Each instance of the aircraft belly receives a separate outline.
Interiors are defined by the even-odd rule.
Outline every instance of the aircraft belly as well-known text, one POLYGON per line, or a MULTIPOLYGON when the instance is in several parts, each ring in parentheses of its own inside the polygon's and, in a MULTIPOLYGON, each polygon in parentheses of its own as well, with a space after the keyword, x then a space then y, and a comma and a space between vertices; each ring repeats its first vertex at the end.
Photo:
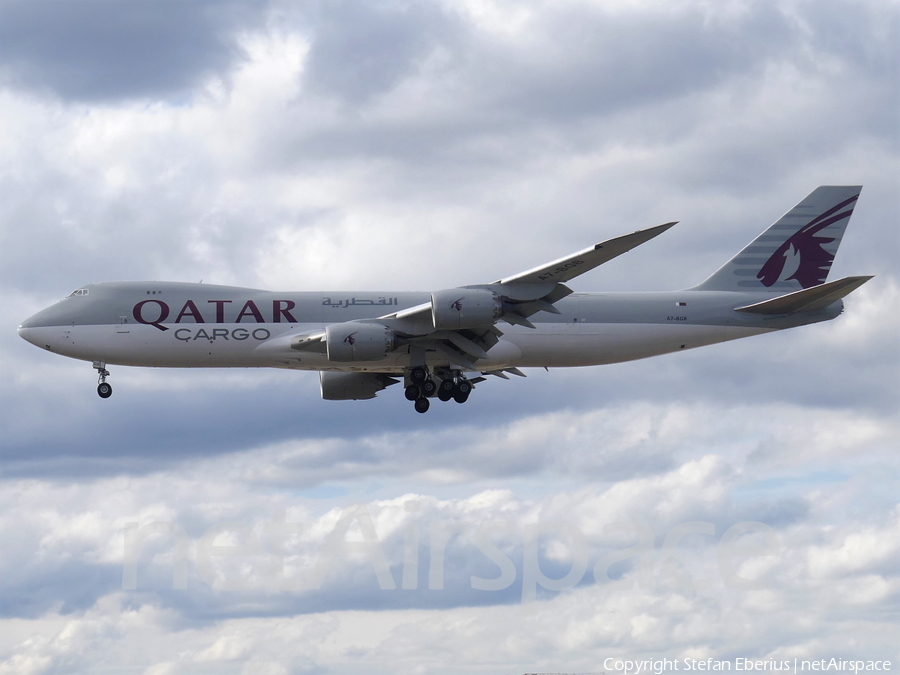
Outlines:
POLYGON ((651 324, 647 323, 610 323, 606 324, 558 324, 554 326, 541 325, 535 330, 509 332, 505 337, 516 344, 523 354, 518 365, 524 367, 571 367, 617 363, 717 343, 766 332, 766 329, 728 326, 651 324))
MULTIPOLYGON (((31 342, 55 353, 88 361, 103 361, 108 364, 153 367, 274 367, 308 370, 395 372, 409 366, 409 353, 404 349, 376 361, 336 363, 328 361, 325 353, 290 350, 290 337, 321 328, 319 324, 199 324, 171 325, 165 332, 151 325, 128 324, 126 331, 120 324, 99 325, 30 328, 22 335, 31 342)), ((559 367, 597 365, 627 361, 734 339, 764 332, 764 329, 748 327, 635 323, 538 324, 538 328, 509 330, 501 341, 489 351, 490 358, 476 361, 476 368, 487 370, 508 367, 559 367)), ((447 365, 445 356, 429 351, 428 365, 447 365)))

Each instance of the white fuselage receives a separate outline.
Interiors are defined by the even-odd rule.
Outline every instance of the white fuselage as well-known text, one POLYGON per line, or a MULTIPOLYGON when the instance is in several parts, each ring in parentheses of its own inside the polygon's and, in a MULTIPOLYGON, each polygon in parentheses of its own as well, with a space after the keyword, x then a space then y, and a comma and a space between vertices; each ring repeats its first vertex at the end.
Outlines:
MULTIPOLYGON (((120 365, 160 367, 274 367, 313 370, 396 372, 410 366, 409 349, 401 347, 378 360, 346 363, 330 361, 325 352, 292 350, 291 342, 296 336, 323 330, 327 324, 371 319, 427 301, 428 293, 363 294, 329 293, 278 293, 200 284, 117 282, 87 286, 83 295, 70 296, 23 323, 18 332, 26 340, 49 351, 77 359, 120 365)), ((540 313, 532 317, 535 328, 501 324, 502 337, 475 365, 482 371, 508 367, 568 367, 606 364, 637 359, 702 346, 835 317, 840 307, 799 320, 763 319, 733 311, 757 296, 748 293, 681 291, 658 293, 574 294, 555 303, 560 314, 540 313)), ((427 366, 447 366, 447 360, 440 352, 428 351, 427 366)))
MULTIPOLYGON (((409 366, 408 354, 400 350, 377 361, 346 363, 331 363, 325 353, 299 353, 291 350, 289 341, 292 335, 324 329, 322 324, 261 324, 250 327, 243 324, 221 324, 214 327, 174 326, 166 333, 147 326, 86 325, 21 328, 23 338, 54 353, 87 361, 102 361, 108 364, 151 367, 275 367, 314 370, 337 370, 392 372, 409 366)), ((766 332, 764 328, 727 326, 645 324, 554 323, 536 325, 535 330, 512 326, 488 353, 489 359, 477 359, 477 365, 484 370, 505 367, 568 367, 609 364, 707 345, 766 332)), ((436 354, 429 356, 428 365, 442 365, 445 361, 436 354)))

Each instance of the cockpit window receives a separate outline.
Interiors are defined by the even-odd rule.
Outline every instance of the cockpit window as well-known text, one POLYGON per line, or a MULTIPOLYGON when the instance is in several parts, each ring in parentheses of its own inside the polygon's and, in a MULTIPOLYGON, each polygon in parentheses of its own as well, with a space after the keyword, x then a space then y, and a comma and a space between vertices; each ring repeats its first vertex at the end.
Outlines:
POLYGON ((89 293, 89 289, 85 288, 79 288, 81 289, 77 289, 71 293, 66 297, 81 296, 87 296, 89 293))

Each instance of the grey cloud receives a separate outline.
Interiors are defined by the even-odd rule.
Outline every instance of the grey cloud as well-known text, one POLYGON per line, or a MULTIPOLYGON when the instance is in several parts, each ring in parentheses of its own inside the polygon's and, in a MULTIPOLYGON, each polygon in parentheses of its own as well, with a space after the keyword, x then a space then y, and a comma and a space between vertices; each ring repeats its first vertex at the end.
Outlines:
MULTIPOLYGON (((38 618, 50 611, 58 611, 64 615, 86 610, 95 605, 98 599, 121 588, 121 566, 116 564, 97 565, 73 560, 63 561, 56 559, 50 562, 28 562, 31 568, 27 574, 9 574, 2 585, 3 601, 0 605, 0 617, 38 618)), ((171 577, 168 581, 171 587, 171 577)))
MULTIPOLYGON (((215 193, 214 176, 204 159, 181 167, 179 157, 162 166, 140 166, 146 158, 137 153, 129 164, 143 177, 140 184, 116 189, 102 197, 104 179, 76 163, 64 169, 73 173, 65 177, 49 156, 31 160, 45 169, 44 180, 36 181, 0 177, 0 191, 10 196, 0 208, 5 225, 0 237, 4 245, 0 257, 4 264, 0 276, 6 283, 33 292, 44 288, 51 298, 69 293, 69 286, 113 279, 158 279, 196 281, 215 275, 219 282, 229 283, 235 270, 238 278, 259 262, 259 248, 267 229, 287 219, 287 214, 264 206, 265 215, 255 208, 222 204, 215 193), (14 251, 30 251, 28 256, 17 255, 14 251)), ((301 211, 289 214, 292 225, 299 228, 305 220, 315 220, 318 214, 301 211)), ((252 285, 252 280, 245 277, 242 285, 252 285)))
MULTIPOLYGON (((836 2, 833 14, 846 13, 855 16, 850 29, 835 17, 820 18, 815 7, 791 7, 801 20, 776 3, 755 3, 734 14, 691 8, 652 13, 624 9, 614 14, 585 3, 560 3, 545 8, 540 19, 526 25, 521 40, 500 41, 473 25, 445 18, 433 5, 422 5, 444 21, 440 37, 431 34, 431 22, 415 15, 399 19, 393 5, 376 5, 377 9, 349 3, 311 22, 313 38, 306 79, 319 85, 298 100, 298 108, 308 105, 318 92, 331 88, 356 105, 343 111, 341 125, 311 134, 288 134, 297 140, 285 146, 292 157, 339 157, 347 153, 397 157, 421 165, 419 160, 465 162, 459 144, 523 133, 527 129, 556 129, 556 142, 573 147, 621 142, 622 122, 609 118, 651 108, 643 129, 629 128, 626 139, 637 143, 666 136, 673 141, 702 127, 710 101, 697 98, 719 87, 737 91, 757 88, 787 63, 799 69, 799 77, 813 82, 824 76, 834 80, 839 90, 824 94, 823 106, 837 103, 855 118, 876 118, 883 134, 889 135, 897 89, 883 87, 884 67, 874 69, 857 55, 864 51, 877 63, 891 63, 890 38, 872 42, 865 29, 880 18, 877 7, 836 2), (379 123, 374 109, 367 104, 373 89, 384 93, 403 79, 423 78, 410 51, 426 35, 432 49, 442 43, 450 46, 438 72, 428 74, 428 95, 441 102, 441 116, 379 123), (822 73, 822 62, 842 61, 848 76, 822 73), (608 134, 592 127, 591 120, 614 121, 608 134), (371 45, 380 45, 382 56, 359 56, 371 45), (380 33, 385 22, 398 34, 387 37, 380 33), (379 74, 367 77, 358 74, 364 66, 379 74), (341 26, 342 40, 335 39, 331 26, 341 26), (660 106, 666 106, 663 125, 660 106)), ((748 147, 743 160, 760 162, 758 146, 748 147)), ((844 133, 822 148, 851 137, 842 118, 844 133)), ((422 101, 397 99, 395 105, 421 106, 422 101)), ((773 117, 778 119, 782 101, 772 100, 773 117)), ((782 148, 795 154, 797 145, 782 148)), ((480 156, 480 166, 491 157, 480 156)))
POLYGON ((359 2, 355 0, 340 0, 309 3, 305 8, 303 21, 310 35, 311 45, 304 69, 303 82, 313 93, 335 96, 353 106, 365 103, 373 97, 390 90, 406 77, 415 72, 429 53, 443 45, 455 42, 461 27, 458 19, 436 2, 403 3, 390 0, 375 2, 359 2))
MULTIPOLYGON (((562 3, 545 8, 539 21, 527 22, 522 41, 498 41, 471 23, 466 25, 426 4, 433 17, 443 17, 444 35, 459 35, 440 74, 448 83, 463 82, 460 92, 485 122, 502 112, 514 120, 550 118, 558 122, 613 113, 617 110, 694 93, 749 70, 759 71, 770 60, 776 60, 793 50, 795 27, 773 4, 757 4, 737 20, 709 21, 702 10, 684 9, 656 14, 622 9, 614 14, 586 3, 562 3)), ((399 13, 389 4, 376 8, 343 2, 315 22, 308 76, 312 82, 333 80, 337 90, 342 77, 356 87, 344 86, 346 96, 362 104, 371 88, 387 89, 403 76, 416 76, 412 45, 438 46, 432 27, 440 22, 426 20, 423 9, 399 13), (375 73, 359 72, 370 67, 375 73)), ((440 92, 452 104, 450 92, 440 92)))
MULTIPOLYGON (((793 7, 798 17, 808 30, 810 43, 816 47, 819 53, 830 53, 851 63, 858 69, 876 76, 895 77, 900 63, 900 54, 893 48, 900 33, 900 16, 895 7, 881 3, 871 3, 858 6, 843 0, 825 0, 814 5, 798 4, 793 7)), ((893 87, 895 97, 900 92, 893 87)))
POLYGON ((709 21, 702 10, 690 8, 658 13, 623 10, 609 12, 586 3, 558 4, 544 16, 536 29, 538 44, 522 48, 516 53, 497 53, 487 44, 479 62, 490 64, 480 72, 491 76, 483 91, 496 91, 506 107, 518 109, 522 115, 545 115, 555 120, 608 115, 622 109, 664 101, 705 90, 726 78, 739 77, 747 71, 758 71, 769 59, 776 58, 790 45, 790 28, 774 6, 760 3, 735 22, 709 21))
POLYGON ((165 0, 150 3, 113 0, 80 0, 74 3, 63 0, 5 0, 0 7, 0 81, 34 91, 49 90, 63 98, 87 101, 117 100, 131 98, 185 96, 206 77, 213 73, 223 75, 240 55, 233 34, 239 26, 248 27, 258 21, 262 3, 255 0, 231 0, 223 2, 165 0))

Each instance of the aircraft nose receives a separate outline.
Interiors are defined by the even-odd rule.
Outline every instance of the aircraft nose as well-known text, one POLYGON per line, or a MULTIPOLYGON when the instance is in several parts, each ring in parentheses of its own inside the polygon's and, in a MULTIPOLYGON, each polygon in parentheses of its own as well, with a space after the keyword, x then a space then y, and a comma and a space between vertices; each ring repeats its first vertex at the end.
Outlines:
POLYGON ((84 311, 83 302, 73 306, 72 301, 67 298, 39 311, 21 323, 17 331, 22 338, 38 347, 50 350, 56 349, 65 332, 66 327, 70 328, 75 324, 79 311, 84 311))
POLYGON ((19 335, 24 337, 24 334, 28 332, 29 329, 47 324, 48 322, 44 321, 45 316, 50 308, 46 308, 36 313, 25 320, 19 325, 18 330, 19 335))
POLYGON ((19 327, 19 334, 23 336, 23 329, 25 330, 64 325, 72 322, 71 307, 67 307, 63 300, 39 311, 21 323, 19 327))
POLYGON ((27 325, 27 322, 19 326, 17 330, 19 336, 25 340, 32 344, 37 344, 36 341, 37 337, 33 328, 27 325))
POLYGON ((51 307, 38 312, 21 323, 17 330, 20 337, 34 345, 44 347, 46 342, 46 333, 49 327, 54 324, 49 315, 53 307, 51 307))

